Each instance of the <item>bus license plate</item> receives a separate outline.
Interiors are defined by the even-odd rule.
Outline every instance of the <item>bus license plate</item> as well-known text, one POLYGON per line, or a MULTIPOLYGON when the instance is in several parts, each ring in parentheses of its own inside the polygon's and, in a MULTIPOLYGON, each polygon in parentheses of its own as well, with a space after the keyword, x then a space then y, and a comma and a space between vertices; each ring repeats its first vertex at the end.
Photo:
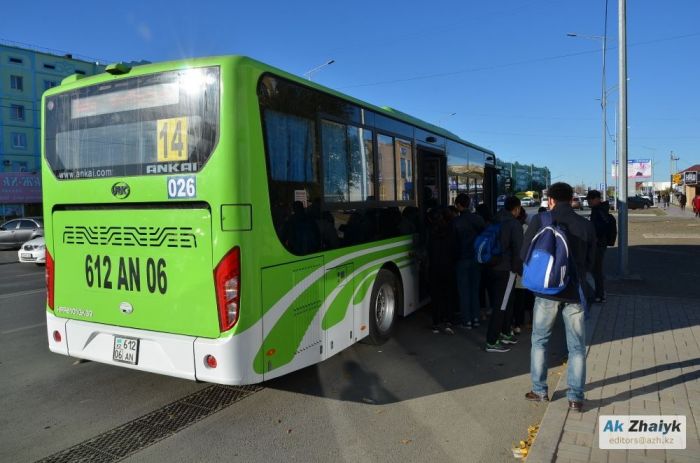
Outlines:
POLYGON ((115 361, 135 365, 138 363, 139 339, 130 338, 119 336, 114 336, 113 360, 115 361))

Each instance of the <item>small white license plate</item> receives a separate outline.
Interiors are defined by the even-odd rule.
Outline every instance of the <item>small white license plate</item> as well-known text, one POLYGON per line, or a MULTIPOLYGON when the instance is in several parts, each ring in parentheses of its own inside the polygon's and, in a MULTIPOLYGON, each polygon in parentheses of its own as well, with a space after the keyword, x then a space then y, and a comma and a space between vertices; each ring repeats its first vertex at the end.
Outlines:
POLYGON ((21 257, 25 259, 32 259, 33 257, 34 256, 30 253, 21 253, 21 257))
POLYGON ((114 336, 113 360, 115 361, 135 365, 138 363, 139 339, 118 336, 114 336))

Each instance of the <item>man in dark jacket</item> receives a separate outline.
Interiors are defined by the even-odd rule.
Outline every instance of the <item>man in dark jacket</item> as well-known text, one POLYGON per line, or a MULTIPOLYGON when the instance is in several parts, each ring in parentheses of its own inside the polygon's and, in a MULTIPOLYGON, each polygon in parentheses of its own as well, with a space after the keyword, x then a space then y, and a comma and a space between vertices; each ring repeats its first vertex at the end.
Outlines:
POLYGON ((510 350, 506 345, 517 343, 517 339, 511 331, 511 324, 513 313, 513 307, 511 295, 513 290, 516 276, 522 274, 522 260, 520 256, 520 251, 523 241, 523 227, 517 219, 522 207, 519 199, 513 195, 505 199, 504 207, 496 216, 494 221, 501 224, 500 237, 502 254, 493 258, 486 266, 484 274, 486 287, 492 310, 487 333, 486 346, 486 352, 506 352, 510 350))
POLYGON ((452 221, 455 230, 456 246, 456 263, 455 270, 458 293, 462 327, 468 329, 479 326, 479 315, 480 309, 479 294, 481 270, 474 251, 474 242, 476 238, 484 229, 486 225, 484 219, 480 216, 471 212, 469 208, 471 200, 467 194, 461 193, 455 199, 455 206, 461 214, 452 221))
MULTIPOLYGON (((581 412, 583 404, 586 369, 585 360, 585 333, 584 306, 580 298, 579 285, 586 285, 585 274, 593 268, 596 244, 595 231, 591 222, 576 214, 571 206, 574 191, 570 185, 560 182, 554 184, 548 189, 549 205, 552 217, 552 222, 566 229, 570 258, 573 263, 574 271, 567 287, 561 292, 555 295, 546 295, 536 294, 532 334, 531 363, 532 390, 525 395, 528 400, 539 401, 548 401, 547 376, 547 346, 558 310, 562 307, 568 351, 568 391, 569 409, 581 412)), ((521 257, 525 260, 532 240, 541 227, 541 215, 537 214, 531 222, 526 235, 521 252, 521 257)))
POLYGON ((595 302, 601 303, 605 302, 604 281, 603 266, 606 248, 608 244, 609 229, 609 222, 608 218, 609 212, 609 203, 601 201, 601 193, 595 189, 588 192, 587 198, 588 202, 591 207, 591 214, 590 218, 595 230, 596 241, 594 265, 592 273, 594 278, 595 286, 595 302))

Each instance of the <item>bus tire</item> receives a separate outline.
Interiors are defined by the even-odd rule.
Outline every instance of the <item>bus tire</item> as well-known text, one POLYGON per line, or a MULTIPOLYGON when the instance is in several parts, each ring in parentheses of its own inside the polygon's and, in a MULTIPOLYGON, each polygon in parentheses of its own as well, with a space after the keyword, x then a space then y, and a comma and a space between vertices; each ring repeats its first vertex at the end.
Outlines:
POLYGON ((386 342, 391 336, 398 316, 402 311, 402 299, 400 289, 400 284, 395 274, 390 270, 383 268, 378 273, 373 286, 370 300, 369 327, 369 342, 376 345, 380 345, 386 342))

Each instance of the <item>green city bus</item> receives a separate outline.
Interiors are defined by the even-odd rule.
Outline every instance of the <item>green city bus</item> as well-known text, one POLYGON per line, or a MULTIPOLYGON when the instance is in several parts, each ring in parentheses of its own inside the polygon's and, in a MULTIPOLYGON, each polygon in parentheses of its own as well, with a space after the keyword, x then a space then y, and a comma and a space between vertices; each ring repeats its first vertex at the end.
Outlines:
POLYGON ((121 63, 108 66, 105 73, 91 77, 71 76, 42 96, 42 168, 47 270, 47 332, 51 351, 78 358, 195 380, 226 384, 250 384, 267 380, 324 360, 360 340, 382 343, 390 336, 398 318, 414 312, 428 300, 423 283, 425 267, 421 254, 426 209, 447 204, 459 191, 471 195, 475 202, 494 206, 495 155, 444 130, 389 108, 376 107, 251 59, 232 55, 130 67, 121 63))

